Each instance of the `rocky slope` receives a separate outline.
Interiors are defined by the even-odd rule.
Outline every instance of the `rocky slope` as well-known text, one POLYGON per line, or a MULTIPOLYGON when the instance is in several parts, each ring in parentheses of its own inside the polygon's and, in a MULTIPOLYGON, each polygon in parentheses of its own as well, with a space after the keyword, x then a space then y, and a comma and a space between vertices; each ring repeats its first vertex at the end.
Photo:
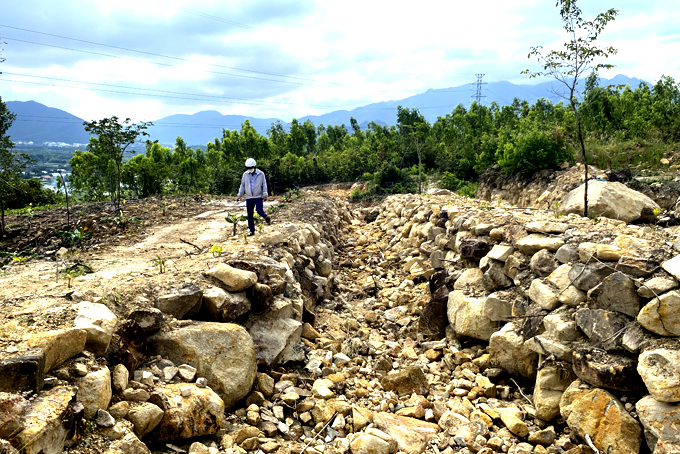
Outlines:
POLYGON ((678 295, 680 272, 673 228, 663 229, 604 218, 595 219, 479 202, 454 196, 391 196, 378 206, 363 208, 347 204, 342 198, 309 192, 285 209, 291 222, 278 223, 246 244, 232 237, 228 253, 214 258, 208 250, 183 259, 174 283, 136 289, 112 299, 107 292, 78 289, 43 302, 46 311, 10 298, 3 301, 4 324, 0 329, 0 431, 1 452, 102 452, 119 453, 166 452, 397 453, 444 452, 511 453, 677 452, 680 391, 678 295))

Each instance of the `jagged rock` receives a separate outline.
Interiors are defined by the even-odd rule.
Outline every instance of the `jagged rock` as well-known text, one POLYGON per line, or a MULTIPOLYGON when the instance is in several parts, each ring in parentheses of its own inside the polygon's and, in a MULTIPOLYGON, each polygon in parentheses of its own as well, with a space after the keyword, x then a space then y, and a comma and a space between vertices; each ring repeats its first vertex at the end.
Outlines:
POLYGON ((159 355, 172 361, 176 364, 190 363, 197 368, 199 375, 207 379, 210 387, 224 400, 225 407, 229 408, 249 393, 256 376, 257 366, 255 349, 251 337, 243 327, 237 325, 224 323, 194 322, 188 326, 164 333, 157 333, 149 338, 149 354, 159 355))
MULTIPOLYGON (((590 180, 588 184, 588 212, 597 215, 623 221, 628 223, 643 219, 655 219, 654 210, 661 209, 653 200, 641 193, 631 189, 621 183, 595 180, 590 180)), ((583 215, 584 209, 584 199, 585 185, 581 185, 567 194, 564 199, 560 208, 565 214, 574 213, 583 215)))
POLYGON ((134 402, 145 402, 149 400, 151 394, 147 390, 139 388, 139 389, 128 388, 123 391, 123 397, 125 401, 134 402))
POLYGON ((255 284, 258 280, 258 276, 254 272, 243 270, 222 263, 217 265, 206 273, 208 277, 212 279, 217 285, 223 288, 227 291, 237 293, 245 290, 255 284))
POLYGON ((601 309, 588 309, 584 308, 575 312, 575 320, 580 329, 584 332, 595 346, 609 350, 621 350, 622 346, 623 328, 632 320, 619 312, 614 312, 601 309))
POLYGON ((542 322, 546 333, 547 333, 556 340, 569 342, 577 340, 579 336, 576 323, 570 313, 565 311, 556 311, 544 317, 542 322))
POLYGON ((272 292, 273 296, 284 294, 286 290, 288 284, 284 278, 278 274, 268 274, 265 278, 263 283, 269 286, 272 292))
POLYGON ((655 452, 656 445, 660 442, 663 444, 670 442, 680 444, 680 432, 677 427, 680 427, 680 408, 678 405, 661 402, 656 401, 652 396, 645 396, 636 403, 635 408, 640 421, 643 425, 645 438, 650 451, 655 452))
POLYGON ((677 280, 673 278, 661 277, 655 277, 645 282, 638 288, 637 292, 640 297, 647 298, 655 298, 671 290, 676 289, 679 285, 677 280))
POLYGON ((662 268, 670 274, 676 279, 680 280, 680 254, 661 264, 662 268))
POLYGON ((494 245, 493 247, 486 256, 491 259, 500 261, 504 262, 515 252, 515 248, 511 246, 507 245, 494 245))
POLYGON ((19 451, 14 448, 7 440, 0 439, 0 454, 19 454, 19 451))
POLYGON ((647 277, 653 273, 659 268, 660 264, 659 262, 653 259, 639 258, 640 257, 622 256, 615 265, 616 270, 635 277, 647 277))
POLYGON ((564 244, 564 240, 560 237, 550 237, 539 234, 530 234, 516 242, 517 249, 524 255, 531 256, 539 251, 543 249, 553 252, 557 251, 564 244))
POLYGON ((637 289, 633 281, 621 272, 616 272, 604 278, 602 282, 588 292, 588 298, 592 300, 590 306, 592 309, 605 309, 609 311, 615 311, 632 317, 636 317, 640 309, 639 298, 637 294, 637 289))
POLYGON ((270 308, 274 299, 271 288, 265 284, 255 283, 246 290, 246 296, 250 302, 252 310, 254 314, 262 314, 270 308))
POLYGON ((547 356, 554 355, 557 359, 571 363, 574 350, 571 343, 557 340, 545 335, 536 335, 526 341, 527 347, 538 354, 547 356))
POLYGON ((45 358, 43 349, 31 349, 19 355, 0 360, 0 392, 8 392, 39 391, 43 388, 44 382, 45 358))
POLYGON ((316 262, 315 271, 320 275, 324 277, 329 277, 332 271, 332 264, 330 260, 325 259, 316 262))
POLYGON ((257 352, 257 364, 270 367, 296 358, 294 352, 299 344, 303 325, 299 321, 289 318, 284 319, 257 319, 248 330, 257 352))
POLYGON ((105 453, 106 454, 151 454, 149 448, 132 433, 128 433, 121 439, 113 442, 105 453))
POLYGON ((586 292, 597 286, 601 282, 608 276, 614 273, 615 271, 607 265, 603 263, 595 262, 597 263, 590 263, 586 265, 579 263, 573 265, 568 274, 569 279, 575 287, 586 292))
POLYGON ((538 279, 532 281, 527 294, 528 297, 542 308, 546 310, 553 310, 559 306, 560 302, 557 292, 550 286, 538 279))
POLYGON ((0 439, 5 439, 14 435, 23 429, 23 414, 28 406, 28 402, 21 395, 2 392, 0 392, 0 439))
POLYGON ((390 414, 390 413, 379 412, 374 414, 373 421, 376 427, 390 436, 395 440, 400 451, 416 454, 422 454, 429 443, 439 431, 437 424, 422 421, 412 418, 390 414))
POLYGON ((251 310, 251 302, 246 297, 245 292, 233 293, 229 293, 218 287, 211 287, 203 293, 203 309, 208 312, 210 319, 217 322, 229 322, 233 321, 238 317, 245 314, 251 310))
POLYGON ((68 359, 84 351, 87 338, 87 332, 83 330, 71 328, 67 329, 54 330, 30 335, 25 341, 28 347, 42 349, 44 352, 44 373, 48 372, 68 359))
POLYGON ((560 266, 556 269, 547 277, 546 281, 552 284, 560 290, 557 294, 559 302, 568 306, 575 307, 581 303, 586 301, 587 297, 586 293, 583 291, 578 289, 572 285, 569 276, 571 270, 571 266, 565 264, 560 266))
POLYGON ((544 429, 535 431, 529 435, 528 442, 542 445, 547 446, 551 445, 554 441, 556 437, 554 426, 550 426, 544 429))
POLYGON ((100 408, 97 412, 97 418, 96 422, 99 427, 107 428, 111 428, 115 426, 115 420, 112 415, 105 410, 100 408))
POLYGON ((100 357, 104 355, 111 341, 118 320, 115 314, 104 305, 99 303, 82 302, 73 306, 77 311, 77 316, 75 320, 75 328, 87 331, 87 339, 85 349, 100 357))
POLYGON ((153 430, 160 422, 163 419, 164 411, 156 405, 148 402, 144 402, 133 408, 129 411, 126 417, 134 426, 135 433, 140 439, 153 430))
POLYGON ((642 308, 637 316, 637 320, 643 327, 652 332, 662 336, 680 336, 680 291, 674 290, 655 298, 642 308))
POLYGON ((177 319, 181 319, 187 316, 195 315, 199 310, 203 293, 201 289, 195 285, 191 284, 185 284, 176 288, 171 288, 169 293, 158 297, 156 305, 159 310, 165 314, 171 315, 177 319))
POLYGON ((160 422, 146 437, 155 442, 185 439, 215 434, 223 424, 225 419, 224 411, 225 409, 223 400, 213 391, 209 388, 201 388, 193 384, 169 384, 156 389, 165 406, 165 412, 160 422), (182 388, 191 388, 186 398, 182 393, 182 388))
POLYGON ((489 358, 491 367, 499 367, 514 375, 520 375, 527 378, 533 378, 536 373, 538 355, 534 352, 525 344, 523 336, 521 335, 517 326, 513 323, 507 323, 501 330, 491 335, 489 343, 489 358))
POLYGON ((507 259, 504 266, 503 271, 507 276, 513 279, 520 273, 528 269, 529 267, 529 258, 520 252, 516 252, 507 259))
POLYGON ((634 391, 638 389, 642 383, 636 368, 637 364, 635 359, 620 355, 611 354, 595 349, 582 349, 574 352, 573 357, 573 370, 580 379, 594 386, 621 391, 634 391))
POLYGON ((462 241, 458 248, 459 253, 461 258, 470 258, 479 260, 480 259, 487 255, 491 248, 487 242, 482 240, 469 238, 462 241))
POLYGON ((524 438, 529 434, 529 430, 526 424, 522 419, 522 414, 521 410, 515 407, 508 407, 504 408, 498 408, 497 411, 499 414, 501 420, 512 434, 524 438))
POLYGON ((476 298, 468 297, 460 291, 456 290, 449 294, 447 309, 447 315, 450 323, 457 335, 475 338, 488 341, 492 334, 498 329, 499 323, 490 320, 484 315, 485 298, 476 298))
POLYGON ((470 423, 469 418, 463 415, 451 410, 446 410, 441 416, 438 421, 438 424, 441 429, 450 435, 455 435, 464 427, 470 423))
POLYGON ((487 297, 484 301, 484 314, 490 321, 507 321, 511 315, 512 317, 512 303, 511 296, 505 292, 496 292, 487 296, 487 297))
POLYGON ((537 372, 536 381, 533 397, 534 404, 536 411, 536 417, 545 421, 550 421, 560 415, 560 401, 563 393, 576 377, 570 369, 557 366, 545 366, 537 372))
POLYGON ((83 404, 84 408, 84 414, 86 418, 94 418, 98 410, 108 408, 112 396, 111 381, 111 375, 108 367, 104 366, 99 370, 92 372, 77 380, 78 389, 77 396, 77 400, 83 404))
POLYGON ((562 397, 560 404, 561 415, 576 435, 583 439, 586 434, 590 436, 595 447, 602 452, 608 453, 635 454, 639 453, 641 442, 641 429, 639 423, 632 418, 618 399, 603 389, 580 389, 581 382, 577 379, 567 388, 562 397))
POLYGON ((543 249, 534 254, 531 258, 530 263, 530 267, 533 272, 537 275, 543 277, 550 275, 558 266, 553 254, 547 250, 543 249))
POLYGON ((642 350, 648 347, 655 338, 652 334, 644 329, 636 322, 632 322, 627 327, 623 334, 621 343, 625 350, 631 353, 638 353, 642 350))
POLYGON ((427 395, 429 392, 429 384, 421 368, 417 366, 410 366, 403 370, 398 372, 392 372, 383 377, 381 384, 386 391, 394 391, 401 395, 409 395, 413 393, 420 395, 427 395))
POLYGON ((513 285, 513 281, 503 273, 503 266, 498 262, 492 261, 489 265, 487 270, 484 273, 482 279, 482 286, 488 291, 492 291, 507 288, 513 285))
POLYGON ((645 351, 639 356, 637 369, 645 385, 653 398, 660 402, 680 402, 680 348, 667 348, 662 347, 645 351))
POLYGON ((49 390, 42 391, 31 401, 23 416, 24 420, 23 430, 17 433, 11 440, 12 444, 26 454, 59 454, 63 452, 64 447, 78 440, 85 427, 82 406, 74 405, 76 392, 72 387, 59 386, 49 390))
POLYGON ((140 328, 147 334, 155 333, 161 329, 163 322, 163 312, 156 308, 139 308, 130 312, 128 319, 135 321, 140 328))

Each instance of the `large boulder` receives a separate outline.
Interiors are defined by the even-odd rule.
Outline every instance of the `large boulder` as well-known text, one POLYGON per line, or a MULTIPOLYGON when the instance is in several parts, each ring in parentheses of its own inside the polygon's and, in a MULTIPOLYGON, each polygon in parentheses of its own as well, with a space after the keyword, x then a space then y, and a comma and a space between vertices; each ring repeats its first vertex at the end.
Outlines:
POLYGON ((200 308, 201 300, 203 292, 200 288, 193 284, 184 284, 178 287, 171 287, 166 294, 158 297, 156 305, 159 310, 165 314, 173 315, 176 319, 181 319, 186 316, 189 317, 196 314, 200 308))
POLYGON ((257 351, 257 364, 269 367, 292 360, 304 360, 304 353, 300 345, 300 339, 303 325, 298 321, 291 318, 277 319, 262 318, 256 320, 248 330, 257 351), (298 351, 302 356, 297 355, 298 351))
POLYGON ((652 300, 642 308, 637 316, 637 321, 646 329, 658 335, 671 337, 680 336, 680 291, 676 290, 672 290, 652 300))
POLYGON ((112 396, 111 375, 108 367, 105 366, 98 370, 91 372, 77 380, 78 390, 76 399, 84 405, 84 414, 86 418, 94 418, 99 409, 107 409, 112 396))
POLYGON ((223 424, 225 419, 224 409, 224 401, 210 388, 201 388, 194 384, 179 383, 162 386, 156 389, 165 407, 164 415, 158 425, 147 435, 147 439, 157 442, 191 438, 215 434, 223 424))
POLYGON ((637 402, 635 408, 640 420, 644 427, 644 433, 649 449, 655 453, 655 446, 662 445, 668 442, 673 443, 680 444, 680 405, 659 402, 651 396, 645 396, 637 402))
POLYGON ((256 272, 239 269, 222 263, 220 263, 206 273, 209 278, 217 285, 229 292, 240 292, 245 290, 253 285, 259 280, 256 272))
POLYGON ((34 348, 41 348, 44 352, 45 358, 44 373, 48 372, 68 359, 84 351, 87 338, 87 332, 81 329, 67 328, 68 329, 54 330, 32 334, 28 335, 25 341, 28 346, 34 348))
POLYGON ((489 359, 492 367, 499 367, 514 375, 520 375, 526 378, 531 378, 535 377, 537 368, 538 355, 525 344, 524 338, 520 332, 519 327, 512 323, 507 323, 501 330, 491 335, 489 343, 489 359))
POLYGON ((149 354, 159 355, 170 360, 176 364, 190 364, 197 368, 198 375, 206 378, 214 391, 223 399, 226 408, 229 408, 248 394, 256 377, 257 367, 255 347, 249 334, 242 326, 226 323, 196 322, 187 326, 167 332, 157 333, 149 338, 149 354))
POLYGON ((83 330, 87 332, 86 349, 98 356, 104 355, 110 343, 117 324, 117 317, 105 304, 85 302, 81 302, 73 306, 77 312, 75 323, 75 328, 83 330))
POLYGON ((488 341, 493 333, 498 329, 500 323, 490 320, 485 314, 485 298, 475 298, 466 296, 462 291, 456 290, 449 294, 447 308, 447 315, 450 323, 457 335, 479 339, 488 341))
POLYGON ((565 391, 560 402, 560 412, 573 432, 583 439, 589 434, 595 447, 601 452, 623 454, 638 454, 641 446, 641 428, 638 422, 632 418, 618 399, 607 391, 596 388, 592 389, 582 388, 581 380, 576 380, 565 391))
POLYGON ((49 390, 41 392, 30 401, 29 406, 24 413, 23 430, 19 431, 10 441, 15 447, 20 448, 22 453, 29 454, 61 454, 65 446, 77 440, 84 430, 84 424, 82 406, 74 405, 76 390, 70 387, 60 386, 49 390))
MULTIPOLYGON (((588 212, 596 215, 624 221, 628 223, 640 220, 649 220, 655 217, 654 210, 660 210, 659 205, 645 195, 629 188, 622 183, 592 180, 588 184, 588 212)), ((584 200, 585 184, 573 190, 566 195, 560 207, 561 211, 567 214, 574 213, 583 215, 584 209, 584 200)))
POLYGON ((657 401, 664 402, 680 402, 680 348, 661 347, 647 350, 640 355, 638 361, 637 369, 645 385, 650 393, 657 401))

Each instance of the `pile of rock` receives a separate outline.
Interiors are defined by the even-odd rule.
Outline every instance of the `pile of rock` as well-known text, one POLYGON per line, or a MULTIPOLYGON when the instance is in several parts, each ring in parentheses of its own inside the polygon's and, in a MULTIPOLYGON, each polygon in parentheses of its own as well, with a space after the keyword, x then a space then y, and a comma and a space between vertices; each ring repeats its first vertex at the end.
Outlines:
POLYGON ((538 419, 547 422, 561 416, 580 439, 588 437, 601 452, 639 452, 643 426, 650 449, 679 449, 675 426, 679 414, 673 403, 680 401, 678 391, 680 343, 676 340, 680 332, 678 280, 680 276, 680 257, 672 250, 670 233, 611 219, 590 220, 574 215, 549 217, 534 210, 521 210, 505 207, 452 205, 403 196, 387 199, 375 221, 395 248, 401 248, 400 263, 413 279, 429 279, 433 300, 423 310, 424 315, 445 296, 450 335, 488 342, 489 366, 535 382, 532 411, 538 419), (650 395, 633 406, 629 399, 645 391, 650 395))

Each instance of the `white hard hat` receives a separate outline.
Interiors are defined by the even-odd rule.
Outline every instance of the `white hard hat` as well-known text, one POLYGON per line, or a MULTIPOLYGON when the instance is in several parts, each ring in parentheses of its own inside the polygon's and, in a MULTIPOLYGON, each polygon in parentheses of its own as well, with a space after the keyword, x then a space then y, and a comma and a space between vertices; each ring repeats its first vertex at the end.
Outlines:
POLYGON ((256 161, 252 158, 248 158, 245 163, 245 167, 251 168, 249 167, 255 167, 256 165, 256 161))

